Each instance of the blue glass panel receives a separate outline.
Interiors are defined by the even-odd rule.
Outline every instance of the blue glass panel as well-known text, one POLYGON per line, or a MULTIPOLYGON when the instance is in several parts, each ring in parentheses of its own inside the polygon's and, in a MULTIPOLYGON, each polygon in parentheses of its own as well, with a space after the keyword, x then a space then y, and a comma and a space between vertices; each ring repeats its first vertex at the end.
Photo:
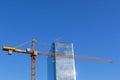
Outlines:
MULTIPOLYGON (((68 58, 59 57, 53 58, 49 57, 48 60, 48 80, 76 80, 75 66, 75 62, 74 59, 68 58), (54 62, 51 61, 54 60, 54 62)), ((54 42, 56 43, 53 43, 50 51, 51 52, 54 54, 61 53, 59 54, 70 55, 74 55, 73 46, 73 44, 71 43, 58 42, 54 42)))

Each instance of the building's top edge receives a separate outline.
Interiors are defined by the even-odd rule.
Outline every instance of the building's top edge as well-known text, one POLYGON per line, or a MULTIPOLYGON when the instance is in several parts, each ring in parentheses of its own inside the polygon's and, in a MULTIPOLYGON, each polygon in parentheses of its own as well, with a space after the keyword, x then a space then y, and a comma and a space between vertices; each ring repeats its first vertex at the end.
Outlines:
POLYGON ((74 43, 68 42, 54 42, 52 43, 59 44, 72 44, 74 43))

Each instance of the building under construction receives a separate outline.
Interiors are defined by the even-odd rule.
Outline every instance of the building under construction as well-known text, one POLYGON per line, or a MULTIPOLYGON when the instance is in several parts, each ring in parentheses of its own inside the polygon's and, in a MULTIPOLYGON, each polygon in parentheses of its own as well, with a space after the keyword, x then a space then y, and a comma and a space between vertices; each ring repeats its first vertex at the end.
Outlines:
MULTIPOLYGON (((54 58, 48 57, 48 80, 76 80, 76 77, 75 64, 74 58, 64 58, 58 57, 54 58)), ((71 55, 74 56, 73 44, 71 43, 58 42, 54 42, 51 47, 50 53, 57 54, 55 53, 60 53, 67 56, 71 55)))
POLYGON ((22 50, 16 47, 3 46, 2 49, 2 50, 7 51, 8 51, 8 54, 11 55, 12 53, 13 52, 18 53, 22 53, 26 55, 27 53, 27 55, 31 55, 31 80, 36 80, 36 56, 40 55, 44 56, 48 56, 49 57, 48 60, 48 70, 50 70, 48 74, 48 80, 76 80, 75 64, 74 60, 76 59, 89 60, 99 61, 103 62, 107 62, 111 63, 112 61, 113 60, 108 60, 99 58, 84 56, 75 56, 74 53, 73 48, 73 44, 71 43, 56 42, 52 44, 52 47, 50 52, 42 52, 35 49, 35 43, 39 42, 38 41, 34 39, 31 41, 29 41, 22 44, 19 46, 22 46, 30 42, 32 43, 31 46, 32 46, 31 49, 27 48, 24 50, 22 50))

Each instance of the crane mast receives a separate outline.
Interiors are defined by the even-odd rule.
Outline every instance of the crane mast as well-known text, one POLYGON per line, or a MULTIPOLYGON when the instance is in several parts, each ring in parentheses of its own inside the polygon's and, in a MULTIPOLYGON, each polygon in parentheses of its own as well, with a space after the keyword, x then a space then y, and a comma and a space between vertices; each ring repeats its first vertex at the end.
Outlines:
POLYGON ((31 80, 36 80, 36 55, 34 55, 35 51, 35 44, 36 40, 33 39, 32 42, 32 52, 33 54, 31 56, 31 80))

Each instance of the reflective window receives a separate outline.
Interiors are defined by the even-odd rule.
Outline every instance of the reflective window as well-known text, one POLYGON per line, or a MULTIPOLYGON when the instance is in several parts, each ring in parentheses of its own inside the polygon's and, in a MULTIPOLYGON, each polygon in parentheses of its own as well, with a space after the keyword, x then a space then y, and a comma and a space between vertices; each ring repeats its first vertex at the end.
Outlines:
MULTIPOLYGON (((75 67, 75 63, 74 59, 69 58, 65 58, 59 57, 53 58, 49 57, 48 60, 48 80, 76 80, 75 67), (54 60, 54 62, 51 61, 54 60)), ((70 55, 74 55, 73 46, 73 44, 71 43, 67 43, 55 42, 54 44, 53 42, 50 52, 52 52, 54 54, 61 53, 59 54, 70 55)))

